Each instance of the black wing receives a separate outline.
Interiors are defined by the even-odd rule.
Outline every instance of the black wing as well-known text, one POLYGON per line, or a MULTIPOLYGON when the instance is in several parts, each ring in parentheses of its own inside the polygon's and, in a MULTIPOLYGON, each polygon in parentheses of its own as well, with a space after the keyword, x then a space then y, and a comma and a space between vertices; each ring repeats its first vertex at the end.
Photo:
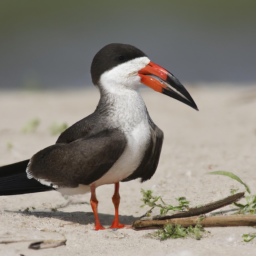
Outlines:
POLYGON ((42 179, 58 186, 65 187, 76 187, 80 184, 88 185, 102 177, 114 164, 124 151, 126 144, 126 139, 124 134, 118 129, 112 129, 110 130, 105 130, 95 135, 89 136, 72 142, 68 144, 64 143, 58 143, 52 146, 46 148, 40 151, 31 158, 30 164, 27 172, 37 179, 42 179))
POLYGON ((57 143, 69 143, 78 139, 80 139, 93 134, 96 134, 104 129, 102 129, 102 124, 99 123, 99 120, 101 120, 98 116, 97 112, 95 112, 90 115, 77 122, 64 131, 59 137, 56 142, 57 143))
POLYGON ((149 118, 149 122, 151 129, 151 137, 150 144, 143 158, 141 163, 137 169, 129 176, 123 180, 121 181, 124 182, 129 181, 134 179, 141 178, 141 182, 143 182, 151 178, 155 172, 157 168, 161 152, 162 145, 164 136, 162 131, 154 124, 150 117, 149 118))

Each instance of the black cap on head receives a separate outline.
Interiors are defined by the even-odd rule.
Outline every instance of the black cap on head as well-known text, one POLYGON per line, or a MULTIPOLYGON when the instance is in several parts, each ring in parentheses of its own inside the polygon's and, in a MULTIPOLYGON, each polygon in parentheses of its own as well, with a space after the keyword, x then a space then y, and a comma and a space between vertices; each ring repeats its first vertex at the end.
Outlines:
POLYGON ((142 51, 131 45, 125 44, 116 43, 112 43, 105 46, 94 56, 91 66, 91 74, 92 80, 95 85, 97 84, 99 80, 101 75, 106 71, 111 69, 116 66, 120 64, 139 57, 142 57, 147 56, 142 51))

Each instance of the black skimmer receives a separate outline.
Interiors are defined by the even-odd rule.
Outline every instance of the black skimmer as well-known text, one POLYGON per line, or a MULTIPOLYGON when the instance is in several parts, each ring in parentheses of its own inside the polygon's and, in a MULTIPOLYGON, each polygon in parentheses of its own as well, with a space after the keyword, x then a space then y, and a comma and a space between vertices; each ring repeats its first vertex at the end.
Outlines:
POLYGON ((94 57, 91 67, 91 74, 93 83, 100 91, 100 100, 94 113, 76 123, 62 133, 54 144, 36 153, 31 159, 5 166, 0 167, 0 195, 10 195, 39 192, 50 190, 56 190, 64 194, 81 194, 91 191, 91 205, 95 218, 95 230, 104 229, 99 220, 97 210, 96 187, 106 184, 115 184, 115 189, 112 199, 115 209, 115 218, 110 228, 121 228, 125 226, 119 223, 118 210, 120 200, 119 189, 119 182, 124 182, 139 178, 143 181, 150 179, 156 170, 160 156, 163 139, 163 133, 154 123, 150 117, 144 102, 138 90, 142 84, 146 85, 157 91, 176 99, 188 105, 197 110, 197 106, 191 96, 177 78, 165 69, 153 63, 142 51, 131 45, 114 43, 105 46, 94 57))

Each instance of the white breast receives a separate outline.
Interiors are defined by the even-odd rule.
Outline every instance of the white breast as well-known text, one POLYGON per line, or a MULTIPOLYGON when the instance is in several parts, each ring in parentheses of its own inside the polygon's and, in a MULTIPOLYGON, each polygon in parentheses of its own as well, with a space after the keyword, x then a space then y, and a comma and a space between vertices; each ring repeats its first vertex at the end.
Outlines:
POLYGON ((127 139, 127 144, 125 149, 122 155, 107 173, 102 177, 96 181, 96 187, 104 184, 110 184, 118 182, 126 178, 134 172, 141 162, 143 158, 144 154, 149 143, 150 134, 150 130, 149 125, 147 120, 142 120, 132 131, 132 132, 126 135, 127 139))

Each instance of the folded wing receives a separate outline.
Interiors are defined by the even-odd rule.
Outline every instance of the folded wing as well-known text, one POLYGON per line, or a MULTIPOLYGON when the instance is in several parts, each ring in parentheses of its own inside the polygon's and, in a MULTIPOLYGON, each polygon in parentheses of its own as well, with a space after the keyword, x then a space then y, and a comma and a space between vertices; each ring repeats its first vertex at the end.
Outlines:
POLYGON ((27 171, 29 176, 38 180, 44 184, 48 183, 54 187, 77 187, 79 184, 88 185, 102 177, 113 165, 122 154, 126 145, 126 139, 123 133, 117 129, 111 129, 109 130, 105 130, 94 135, 79 139, 67 144, 65 143, 58 143, 52 146, 46 148, 40 151, 31 158, 27 171))

